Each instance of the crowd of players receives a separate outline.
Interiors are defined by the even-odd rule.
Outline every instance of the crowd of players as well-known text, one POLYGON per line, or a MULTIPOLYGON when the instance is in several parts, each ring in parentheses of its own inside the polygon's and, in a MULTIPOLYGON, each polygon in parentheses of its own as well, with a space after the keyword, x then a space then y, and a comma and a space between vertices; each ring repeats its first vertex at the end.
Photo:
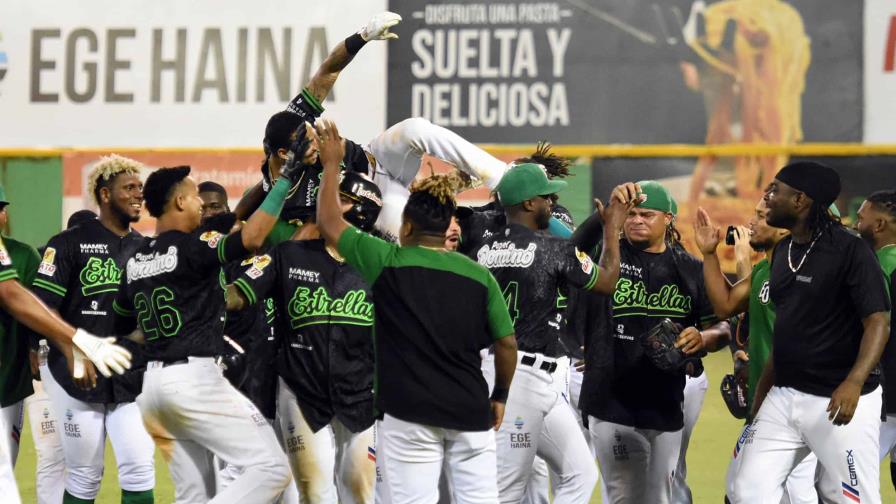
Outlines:
POLYGON ((225 188, 211 180, 197 184, 186 166, 156 169, 142 182, 140 162, 112 154, 91 169, 88 188, 100 212, 77 212, 40 253, 5 236, 0 247, 0 304, 4 308, 0 437, 0 493, 6 502, 19 502, 13 473, 23 408, 27 406, 38 459, 36 484, 39 503, 93 503, 100 491, 106 438, 112 442, 124 504, 154 503, 156 447, 168 463, 178 503, 436 503, 587 503, 598 490, 609 503, 691 503, 685 454, 709 384, 700 359, 707 353, 731 348, 736 375, 725 381, 737 414, 747 420, 728 469, 726 496, 732 502, 880 502, 879 463, 896 445, 896 410, 896 394, 883 383, 895 357, 889 347, 889 291, 896 263, 896 191, 875 192, 860 208, 855 232, 841 225, 834 204, 841 187, 836 171, 809 161, 782 167, 746 226, 730 231, 737 258, 737 281, 724 276, 716 251, 724 233, 699 209, 694 232, 702 261, 685 251, 676 228, 677 204, 663 185, 652 180, 621 184, 578 228, 559 202, 569 165, 542 143, 531 156, 505 164, 451 132, 420 119, 403 120, 363 146, 342 137, 321 106, 339 74, 368 41, 389 39, 400 17, 384 12, 336 47, 301 94, 266 124, 261 178, 231 213, 225 188), (646 355, 645 334, 672 327, 674 365, 660 366, 646 355), (477 183, 490 188, 494 201, 478 209, 458 207, 454 195, 477 183), (424 154, 444 159, 458 169, 449 175, 418 174, 424 154), (130 228, 144 210, 157 220, 156 234, 143 237, 130 228), (753 251, 765 252, 767 258, 752 265, 753 251))

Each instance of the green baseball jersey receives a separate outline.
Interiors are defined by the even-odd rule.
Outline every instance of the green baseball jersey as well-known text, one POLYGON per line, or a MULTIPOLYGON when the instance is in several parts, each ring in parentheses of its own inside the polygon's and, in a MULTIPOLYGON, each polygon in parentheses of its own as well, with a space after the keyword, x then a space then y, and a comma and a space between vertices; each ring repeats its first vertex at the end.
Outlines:
POLYGON ((749 334, 747 350, 749 357, 748 404, 752 404, 753 395, 770 353, 772 345, 773 330, 775 322, 775 308, 770 298, 769 289, 770 265, 768 259, 763 259, 753 267, 751 278, 751 289, 748 312, 749 322, 749 334))
MULTIPOLYGON (((5 407, 22 400, 33 393, 29 361, 29 346, 28 329, 17 322, 4 311, 0 311, 0 362, 0 407, 5 407)), ((0 274, 0 279, 6 280, 16 278, 25 286, 30 288, 35 278, 40 261, 40 257, 35 249, 29 245, 5 236, 0 243, 0 248, 4 248, 3 254, 11 261, 13 270, 4 269, 0 274), (14 271, 16 275, 8 277, 8 271, 14 271)))
MULTIPOLYGON (((896 323, 892 322, 894 315, 891 311, 890 335, 881 358, 881 364, 884 380, 884 390, 885 398, 884 402, 888 415, 896 414, 896 338, 894 334, 896 330, 896 323)), ((892 301, 893 287, 896 282, 896 246, 890 245, 877 250, 876 255, 884 274, 886 286, 892 301)))
POLYGON ((350 227, 340 237, 337 250, 361 275, 371 287, 374 299, 375 401, 377 410, 405 421, 463 431, 484 431, 490 428, 490 405, 487 385, 481 373, 479 352, 498 339, 511 335, 514 331, 506 303, 496 280, 486 268, 458 253, 419 247, 400 247, 350 227))

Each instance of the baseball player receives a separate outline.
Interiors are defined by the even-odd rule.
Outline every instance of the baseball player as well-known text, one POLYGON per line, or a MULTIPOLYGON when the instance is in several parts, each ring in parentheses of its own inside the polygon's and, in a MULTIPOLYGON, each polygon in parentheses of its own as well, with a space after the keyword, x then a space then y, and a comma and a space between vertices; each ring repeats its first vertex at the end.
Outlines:
MULTIPOLYGON (((234 282, 229 308, 241 308, 269 296, 274 298, 276 332, 283 337, 276 365, 279 376, 279 418, 293 473, 303 503, 372 503, 374 499, 375 457, 373 423, 373 305, 370 289, 360 274, 321 239, 282 242, 267 254, 253 258, 253 265, 234 282)), ((345 220, 366 233, 372 230, 382 204, 377 186, 363 175, 346 171, 339 187, 345 220)))
MULTIPOLYGON (((36 334, 32 339, 33 348, 30 353, 34 394, 25 399, 25 408, 27 409, 31 433, 37 458, 36 467, 35 489, 38 504, 56 504, 62 501, 65 488, 65 464, 61 441, 61 424, 40 379, 40 369, 46 366, 49 347, 46 339, 37 339, 36 334)), ((98 215, 90 210, 83 210, 72 213, 67 222, 66 229, 72 228, 83 222, 96 219, 98 215)), ((38 250, 38 258, 43 255, 45 246, 38 250)))
POLYGON ((414 185, 403 214, 403 221, 399 231, 400 246, 375 238, 346 223, 337 190, 339 163, 345 153, 336 126, 326 120, 318 125, 320 155, 324 170, 316 221, 327 243, 337 244, 337 252, 362 275, 371 287, 375 302, 375 408, 384 416, 377 429, 377 462, 383 478, 377 485, 378 501, 397 503, 435 503, 438 499, 438 482, 444 461, 456 503, 494 503, 497 499, 494 429, 501 425, 516 358, 516 346, 509 314, 494 277, 484 268, 465 257, 444 249, 446 231, 456 210, 455 187, 447 176, 434 176, 414 185), (496 348, 496 384, 490 400, 481 370, 479 352, 493 343, 496 348))
MULTIPOLYGON (((112 305, 126 257, 139 245, 141 237, 129 227, 139 219, 142 203, 141 163, 120 156, 112 155, 101 159, 88 175, 88 189, 99 208, 99 217, 56 235, 48 241, 34 284, 35 293, 51 308, 58 311, 64 319, 101 335, 114 335, 112 305)), ((72 379, 62 354, 51 348, 41 376, 54 409, 62 418, 62 446, 67 469, 63 503, 93 502, 99 492, 104 469, 104 450, 108 434, 115 452, 123 504, 152 502, 155 483, 154 446, 145 429, 134 399, 139 390, 139 372, 133 371, 126 376, 107 379, 97 376, 88 364, 86 382, 72 379)), ((128 341, 132 351, 137 346, 128 341)))
MULTIPOLYGON (((18 365, 28 361, 30 335, 27 328, 10 319, 9 315, 4 313, 0 315, 0 379, 0 445, 0 453, 4 453, 9 457, 11 466, 15 465, 19 449, 20 436, 23 423, 23 409, 24 399, 33 393, 30 366, 18 365)), ((24 286, 31 288, 40 258, 34 248, 24 243, 8 237, 3 237, 4 244, 18 276, 24 286)), ((0 185, 0 229, 8 229, 8 215, 7 208, 9 203, 6 199, 4 188, 0 185)))
POLYGON ((877 366, 888 337, 889 302, 880 267, 870 247, 835 221, 827 209, 840 192, 840 178, 834 170, 814 162, 795 162, 778 171, 764 198, 768 209, 766 220, 769 225, 789 230, 791 234, 776 244, 769 274, 769 294, 776 311, 772 351, 754 395, 755 418, 743 448, 734 486, 733 503, 780 502, 787 476, 810 451, 816 454, 824 474, 819 491, 824 502, 880 502, 879 481, 879 443, 882 394, 877 366))
POLYGON ((727 322, 710 327, 715 319, 703 286, 700 262, 676 245, 670 245, 669 235, 674 235, 672 198, 662 185, 654 181, 636 183, 637 191, 613 196, 626 201, 638 200, 638 206, 630 211, 623 228, 624 236, 620 241, 621 259, 619 279, 612 297, 605 298, 596 328, 586 334, 586 366, 580 401, 597 451, 609 503, 669 503, 672 499, 671 481, 679 458, 684 421, 682 407, 686 371, 684 367, 663 368, 648 357, 646 345, 647 333, 661 326, 664 319, 682 325, 675 345, 684 355, 697 355, 701 350, 722 348, 727 344, 728 330, 727 322))
MULTIPOLYGON (((147 365, 142 391, 137 400, 145 426, 168 461, 178 502, 267 503, 279 497, 290 481, 285 455, 278 444, 273 429, 256 407, 224 378, 214 359, 222 350, 225 301, 219 279, 221 266, 250 255, 250 251, 259 248, 275 223, 300 163, 290 162, 263 204, 239 230, 229 235, 200 228, 202 201, 187 166, 157 169, 147 178, 143 193, 149 214, 157 218, 156 237, 145 240, 128 260, 113 307, 119 331, 125 333, 137 328, 143 335, 147 365), (215 471, 211 454, 244 471, 224 490, 214 494, 215 471)), ((307 154, 304 144, 295 144, 290 157, 298 162, 307 154)))
MULTIPOLYGON (((896 191, 889 190, 875 192, 868 197, 859 208, 855 225, 860 234, 874 249, 884 274, 890 295, 894 292, 894 272, 896 272, 896 212, 896 191)), ((896 341, 893 337, 894 326, 891 321, 891 332, 881 360, 881 365, 884 379, 883 386, 886 420, 881 424, 880 443, 880 461, 890 455, 890 470, 891 480, 896 487, 896 428, 896 376, 896 341)))
MULTIPOLYGON (((703 268, 707 294, 717 316, 727 318, 738 313, 746 312, 749 320, 746 354, 742 351, 735 354, 735 359, 741 359, 747 362, 747 401, 748 409, 752 404, 756 386, 771 350, 775 314, 774 305, 769 297, 769 275, 771 260, 775 247, 788 234, 786 230, 769 226, 766 222, 767 208, 764 200, 759 200, 747 228, 739 227, 735 235, 735 253, 738 264, 738 271, 744 271, 745 275, 732 285, 727 280, 722 271, 716 251, 718 241, 715 228, 707 213, 699 208, 695 225, 695 241, 704 258, 703 268), (750 250, 765 252, 766 257, 755 265, 751 265, 750 250)), ((817 460, 813 454, 808 454, 787 477, 785 495, 781 502, 793 504, 816 504, 818 500, 815 484, 817 460)), ((739 455, 744 442, 749 439, 752 419, 748 416, 748 422, 738 439, 726 477, 726 499, 732 499, 737 468, 742 459, 739 455)))
POLYGON ((532 163, 514 165, 504 176, 496 190, 507 219, 507 226, 485 241, 476 253, 478 262, 492 272, 503 291, 518 337, 518 357, 515 386, 509 397, 503 423, 497 435, 499 493, 501 502, 519 502, 523 496, 535 454, 541 456, 558 478, 554 502, 588 502, 598 478, 596 467, 566 398, 568 383, 565 368, 556 376, 558 358, 564 355, 560 341, 562 314, 557 305, 557 293, 566 286, 605 293, 612 291, 618 275, 618 241, 606 239, 618 230, 626 211, 623 201, 614 201, 606 211, 605 246, 598 266, 569 242, 538 233, 547 228, 551 215, 551 195, 566 187, 566 182, 548 179, 542 167, 532 163))
MULTIPOLYGON (((89 359, 104 376, 124 373, 130 366, 131 355, 127 350, 115 344, 109 338, 99 338, 82 329, 76 329, 60 318, 50 310, 18 282, 18 276, 9 253, 0 237, 0 310, 0 315, 11 318, 25 325, 34 332, 45 336, 64 352, 66 358, 71 364, 74 375, 79 378, 85 376, 85 359, 89 359)), ((21 503, 9 455, 4 451, 0 451, 0 493, 6 502, 16 504, 21 503)), ((5 444, 0 444, 0 450, 5 450, 5 444)))

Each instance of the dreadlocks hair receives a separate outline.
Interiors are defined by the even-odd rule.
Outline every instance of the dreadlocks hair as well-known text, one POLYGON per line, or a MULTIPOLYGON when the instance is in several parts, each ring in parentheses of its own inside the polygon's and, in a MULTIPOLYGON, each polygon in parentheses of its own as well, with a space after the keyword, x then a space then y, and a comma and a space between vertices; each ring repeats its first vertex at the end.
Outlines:
POLYGON ((446 174, 435 174, 423 179, 417 180, 411 185, 409 197, 403 212, 403 216, 411 221, 424 234, 444 235, 449 226, 457 207, 455 195, 464 182, 455 172, 446 174))
POLYGON ((668 246, 673 246, 681 244, 681 235, 680 231, 676 228, 675 223, 676 219, 674 216, 667 227, 667 231, 665 237, 668 246))
POLYGON ((160 168, 149 175, 144 186, 144 198, 145 204, 151 216, 157 218, 161 216, 177 185, 189 175, 191 168, 188 166, 178 166, 176 167, 160 168))
POLYGON ((813 236, 819 235, 832 229, 833 227, 842 225, 840 219, 832 214, 828 206, 824 206, 813 200, 810 208, 807 222, 808 226, 812 231, 813 236))
POLYGON ((88 192, 92 194, 97 205, 100 205, 100 190, 105 187, 109 187, 114 179, 119 175, 124 174, 139 176, 143 164, 135 160, 115 154, 101 157, 99 162, 94 166, 88 176, 88 192))
POLYGON ((867 201, 874 205, 878 209, 888 214, 889 217, 896 219, 896 190, 882 190, 873 193, 867 197, 867 201))
POLYGON ((528 157, 517 159, 515 163, 533 163, 542 165, 545 168, 548 178, 552 179, 557 178, 564 178, 569 176, 569 170, 570 160, 550 152, 551 145, 547 140, 542 140, 537 143, 535 152, 528 157))

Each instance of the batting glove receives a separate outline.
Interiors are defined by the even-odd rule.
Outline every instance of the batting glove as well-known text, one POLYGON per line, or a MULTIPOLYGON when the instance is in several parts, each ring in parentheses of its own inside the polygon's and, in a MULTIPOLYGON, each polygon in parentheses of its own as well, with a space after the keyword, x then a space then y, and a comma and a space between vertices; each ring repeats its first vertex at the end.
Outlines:
POLYGON ((77 330, 72 340, 74 344, 73 351, 73 374, 75 378, 83 377, 85 371, 84 366, 84 358, 89 359, 100 373, 107 378, 112 376, 113 372, 117 374, 122 374, 131 367, 131 353, 123 347, 114 344, 115 337, 100 338, 91 334, 82 329, 77 330))
POLYGON ((397 39, 398 35, 390 32, 389 29, 398 24, 402 19, 400 15, 389 11, 375 15, 358 33, 365 41, 376 40, 397 39))

